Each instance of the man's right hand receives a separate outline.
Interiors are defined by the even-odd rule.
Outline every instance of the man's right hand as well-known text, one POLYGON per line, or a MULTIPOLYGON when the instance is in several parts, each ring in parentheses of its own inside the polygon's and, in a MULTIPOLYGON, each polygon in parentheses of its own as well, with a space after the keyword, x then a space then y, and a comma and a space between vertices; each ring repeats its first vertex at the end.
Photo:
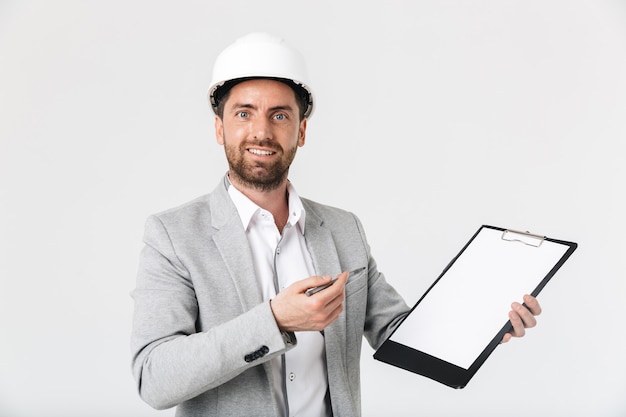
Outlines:
POLYGON ((339 274, 335 283, 329 287, 311 296, 305 294, 308 289, 326 284, 331 280, 331 276, 315 276, 303 279, 294 283, 279 293, 269 302, 280 331, 321 331, 337 319, 343 310, 344 291, 348 276, 347 271, 339 274))

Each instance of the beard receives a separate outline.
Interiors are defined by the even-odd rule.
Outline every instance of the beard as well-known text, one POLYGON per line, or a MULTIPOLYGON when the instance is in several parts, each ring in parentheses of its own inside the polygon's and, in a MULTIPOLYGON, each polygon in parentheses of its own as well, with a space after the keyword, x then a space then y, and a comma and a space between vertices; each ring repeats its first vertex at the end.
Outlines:
POLYGON ((274 190, 281 186, 288 177, 289 168, 296 154, 297 146, 285 150, 278 144, 268 141, 248 142, 242 143, 238 146, 229 145, 225 143, 224 147, 231 177, 245 186, 260 191, 269 191, 274 190), (245 158, 248 153, 247 148, 255 145, 260 146, 276 151, 275 158, 271 161, 266 162, 260 161, 251 161, 245 158))

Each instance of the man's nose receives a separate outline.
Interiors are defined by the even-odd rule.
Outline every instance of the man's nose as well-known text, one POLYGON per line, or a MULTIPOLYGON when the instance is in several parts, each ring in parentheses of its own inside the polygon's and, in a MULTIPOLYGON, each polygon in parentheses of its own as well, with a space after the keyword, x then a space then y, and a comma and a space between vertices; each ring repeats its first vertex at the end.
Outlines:
POLYGON ((252 134, 255 139, 261 140, 270 139, 271 135, 270 122, 265 118, 256 118, 251 125, 252 130, 252 134))

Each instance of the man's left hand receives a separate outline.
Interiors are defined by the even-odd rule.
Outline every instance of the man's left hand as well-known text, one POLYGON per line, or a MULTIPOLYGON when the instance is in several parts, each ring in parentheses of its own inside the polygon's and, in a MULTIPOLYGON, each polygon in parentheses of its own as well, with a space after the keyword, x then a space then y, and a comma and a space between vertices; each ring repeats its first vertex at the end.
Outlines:
POLYGON ((502 339, 501 343, 505 343, 514 337, 523 337, 525 334, 525 329, 534 327, 537 323, 535 316, 540 315, 542 310, 539 303, 535 297, 528 295, 524 295, 523 299, 525 306, 517 302, 512 303, 511 307, 512 309, 509 313, 509 318, 513 326, 511 332, 505 334, 502 339))

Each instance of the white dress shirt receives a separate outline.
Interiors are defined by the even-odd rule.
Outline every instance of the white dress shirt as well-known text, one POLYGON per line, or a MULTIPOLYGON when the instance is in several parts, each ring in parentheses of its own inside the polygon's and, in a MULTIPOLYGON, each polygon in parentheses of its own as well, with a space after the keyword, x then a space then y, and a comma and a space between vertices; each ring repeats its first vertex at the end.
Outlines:
MULTIPOLYGON (((305 212, 299 197, 289 182, 288 190, 289 219, 281 234, 276 226, 272 214, 256 205, 232 185, 227 190, 237 209, 250 244, 255 268, 264 300, 268 302, 280 291, 296 281, 315 275, 313 263, 304 238, 305 228, 305 212)), ((272 381, 274 385, 274 396, 279 405, 282 417, 331 417, 332 413, 327 394, 328 386, 325 353, 324 338, 322 332, 296 332, 297 346, 282 356, 272 360, 272 381)))

